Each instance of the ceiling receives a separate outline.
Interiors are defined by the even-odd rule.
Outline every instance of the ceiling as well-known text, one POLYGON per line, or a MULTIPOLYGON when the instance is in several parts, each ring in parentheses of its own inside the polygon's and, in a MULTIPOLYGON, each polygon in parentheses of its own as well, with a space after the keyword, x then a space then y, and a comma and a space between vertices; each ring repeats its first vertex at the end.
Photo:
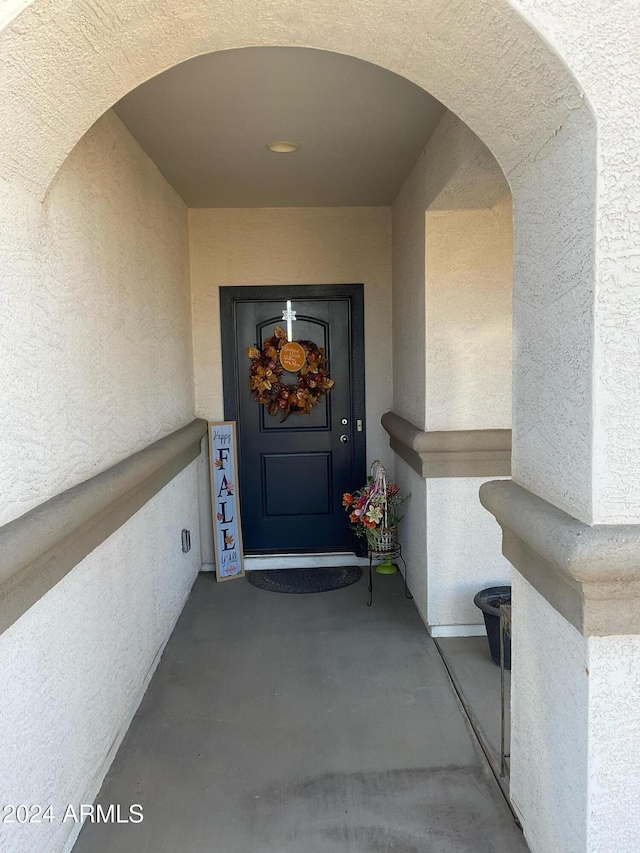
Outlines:
POLYGON ((187 61, 142 84, 114 106, 118 115, 189 207, 385 206, 391 204, 445 111, 444 106, 414 84, 377 66, 340 54, 302 48, 256 47, 212 53, 187 61), (289 154, 272 153, 264 146, 280 139, 300 143, 300 150, 289 154))

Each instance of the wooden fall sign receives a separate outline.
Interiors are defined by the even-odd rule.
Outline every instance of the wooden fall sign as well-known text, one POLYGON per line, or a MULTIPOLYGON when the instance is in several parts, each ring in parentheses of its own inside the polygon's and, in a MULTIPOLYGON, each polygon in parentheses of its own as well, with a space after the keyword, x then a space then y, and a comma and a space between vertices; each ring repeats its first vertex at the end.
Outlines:
POLYGON ((216 571, 217 580, 221 581, 244 576, 243 552, 239 504, 237 488, 238 478, 235 422, 209 422, 209 450, 211 474, 211 492, 216 571))

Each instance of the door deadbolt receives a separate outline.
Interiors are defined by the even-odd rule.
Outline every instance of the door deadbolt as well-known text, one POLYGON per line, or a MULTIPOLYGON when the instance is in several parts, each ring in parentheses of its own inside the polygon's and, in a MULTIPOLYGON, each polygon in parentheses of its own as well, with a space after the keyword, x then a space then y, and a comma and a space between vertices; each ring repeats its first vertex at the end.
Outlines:
POLYGON ((349 438, 346 434, 342 434, 340 437, 340 442, 344 444, 348 442, 349 440, 349 438))
POLYGON ((342 418, 341 420, 341 424, 343 425, 347 425, 348 423, 348 419, 346 418, 342 418))

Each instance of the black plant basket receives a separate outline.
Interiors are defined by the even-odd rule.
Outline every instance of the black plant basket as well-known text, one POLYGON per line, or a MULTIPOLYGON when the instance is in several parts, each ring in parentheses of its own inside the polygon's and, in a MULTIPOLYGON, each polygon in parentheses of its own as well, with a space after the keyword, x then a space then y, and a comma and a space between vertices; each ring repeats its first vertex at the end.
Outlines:
MULTIPOLYGON (((475 595, 474 600, 475 605, 483 612, 491 658, 494 664, 500 666, 500 605, 505 604, 511 604, 511 586, 497 586, 482 590, 475 595)), ((505 669, 511 670, 511 642, 509 634, 504 637, 504 653, 505 669)))

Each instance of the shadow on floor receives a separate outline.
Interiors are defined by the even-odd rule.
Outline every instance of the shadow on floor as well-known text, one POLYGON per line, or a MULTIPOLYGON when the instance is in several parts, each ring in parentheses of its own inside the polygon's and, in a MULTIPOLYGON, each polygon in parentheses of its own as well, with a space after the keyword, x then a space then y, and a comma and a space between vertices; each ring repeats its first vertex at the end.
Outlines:
POLYGON ((85 824, 73 853, 375 853, 523 853, 528 849, 470 732, 435 645, 426 632, 411 601, 406 601, 400 576, 377 580, 375 606, 366 608, 366 582, 320 595, 280 595, 256 589, 243 579, 217 585, 210 575, 200 575, 148 690, 103 785, 97 803, 142 804, 145 818, 140 824, 85 824))

